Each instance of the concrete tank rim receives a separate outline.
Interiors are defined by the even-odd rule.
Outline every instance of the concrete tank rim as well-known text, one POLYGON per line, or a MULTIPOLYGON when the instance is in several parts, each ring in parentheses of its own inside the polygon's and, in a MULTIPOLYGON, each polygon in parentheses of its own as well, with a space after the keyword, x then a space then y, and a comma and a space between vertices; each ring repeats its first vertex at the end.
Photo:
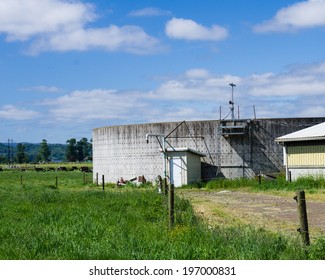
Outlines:
MULTIPOLYGON (((155 125, 159 125, 159 124, 163 125, 169 123, 179 124, 180 123, 184 121, 187 122, 197 123, 204 122, 213 122, 228 121, 232 121, 232 119, 206 119, 204 120, 188 120, 170 121, 156 122, 138 123, 122 124, 110 125, 93 128, 93 131, 98 130, 105 128, 121 127, 134 126, 140 126, 155 125)), ((235 119, 235 121, 246 121, 244 120, 258 121, 273 120, 271 121, 280 120, 288 120, 292 119, 301 120, 324 119, 325 121, 325 116, 315 117, 317 116, 313 117, 291 117, 275 118, 269 117, 271 118, 255 118, 257 119, 251 118, 239 119, 235 119)))

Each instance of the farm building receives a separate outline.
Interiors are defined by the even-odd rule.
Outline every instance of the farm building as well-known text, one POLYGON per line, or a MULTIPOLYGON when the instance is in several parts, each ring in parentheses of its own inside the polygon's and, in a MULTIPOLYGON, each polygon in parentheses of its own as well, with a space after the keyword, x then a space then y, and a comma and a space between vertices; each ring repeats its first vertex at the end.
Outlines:
POLYGON ((325 123, 321 123, 280 137, 274 140, 283 145, 284 165, 286 168, 286 176, 287 180, 294 180, 301 176, 313 175, 318 176, 318 175, 325 176, 325 123))
POLYGON ((285 118, 281 119, 245 119, 225 120, 191 121, 155 123, 113 126, 109 126, 93 129, 93 162, 94 180, 104 175, 106 182, 115 182, 122 177, 126 180, 140 176, 144 176, 148 181, 154 181, 159 174, 162 178, 166 173, 167 178, 177 184, 191 183, 195 181, 208 180, 215 178, 252 178, 260 173, 274 173, 285 172, 283 161, 283 146, 274 141, 278 137, 324 122, 325 118, 285 118))

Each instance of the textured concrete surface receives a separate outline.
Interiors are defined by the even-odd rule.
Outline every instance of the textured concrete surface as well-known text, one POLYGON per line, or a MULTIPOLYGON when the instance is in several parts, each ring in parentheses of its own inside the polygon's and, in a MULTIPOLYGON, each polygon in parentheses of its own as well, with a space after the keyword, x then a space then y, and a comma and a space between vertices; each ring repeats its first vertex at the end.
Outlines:
POLYGON ((143 174, 148 180, 154 180, 159 175, 163 176, 164 169, 161 148, 161 137, 149 137, 149 143, 146 142, 146 134, 166 135, 166 148, 174 148, 187 147, 208 155, 202 159, 202 179, 207 180, 212 178, 221 177, 231 178, 246 177, 250 178, 256 176, 259 172, 272 173, 283 171, 283 153, 282 146, 274 142, 275 138, 325 121, 325 118, 293 118, 291 119, 257 119, 251 120, 247 119, 234 121, 224 120, 173 122, 102 127, 93 129, 93 160, 94 180, 97 172, 100 179, 103 174, 106 182, 116 182, 119 178, 130 179, 143 174))

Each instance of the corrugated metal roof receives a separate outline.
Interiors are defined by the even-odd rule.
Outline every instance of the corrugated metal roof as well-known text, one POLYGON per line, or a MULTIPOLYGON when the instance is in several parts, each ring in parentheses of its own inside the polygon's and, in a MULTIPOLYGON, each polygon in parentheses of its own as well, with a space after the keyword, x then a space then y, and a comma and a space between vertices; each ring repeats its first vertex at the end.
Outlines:
POLYGON ((297 131, 280 137, 279 137, 274 140, 277 142, 284 142, 305 141, 325 140, 325 122, 297 131))

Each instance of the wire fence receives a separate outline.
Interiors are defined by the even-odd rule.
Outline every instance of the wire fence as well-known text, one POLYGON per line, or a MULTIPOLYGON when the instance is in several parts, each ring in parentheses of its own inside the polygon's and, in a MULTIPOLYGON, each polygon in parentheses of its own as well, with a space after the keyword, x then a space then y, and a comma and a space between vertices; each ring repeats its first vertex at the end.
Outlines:
POLYGON ((93 183, 92 172, 71 171, 52 171, 54 172, 47 171, 43 172, 33 171, 22 171, 19 170, 15 171, 0 171, 0 186, 11 187, 43 187, 41 186, 58 188, 61 187, 78 187, 93 183))

